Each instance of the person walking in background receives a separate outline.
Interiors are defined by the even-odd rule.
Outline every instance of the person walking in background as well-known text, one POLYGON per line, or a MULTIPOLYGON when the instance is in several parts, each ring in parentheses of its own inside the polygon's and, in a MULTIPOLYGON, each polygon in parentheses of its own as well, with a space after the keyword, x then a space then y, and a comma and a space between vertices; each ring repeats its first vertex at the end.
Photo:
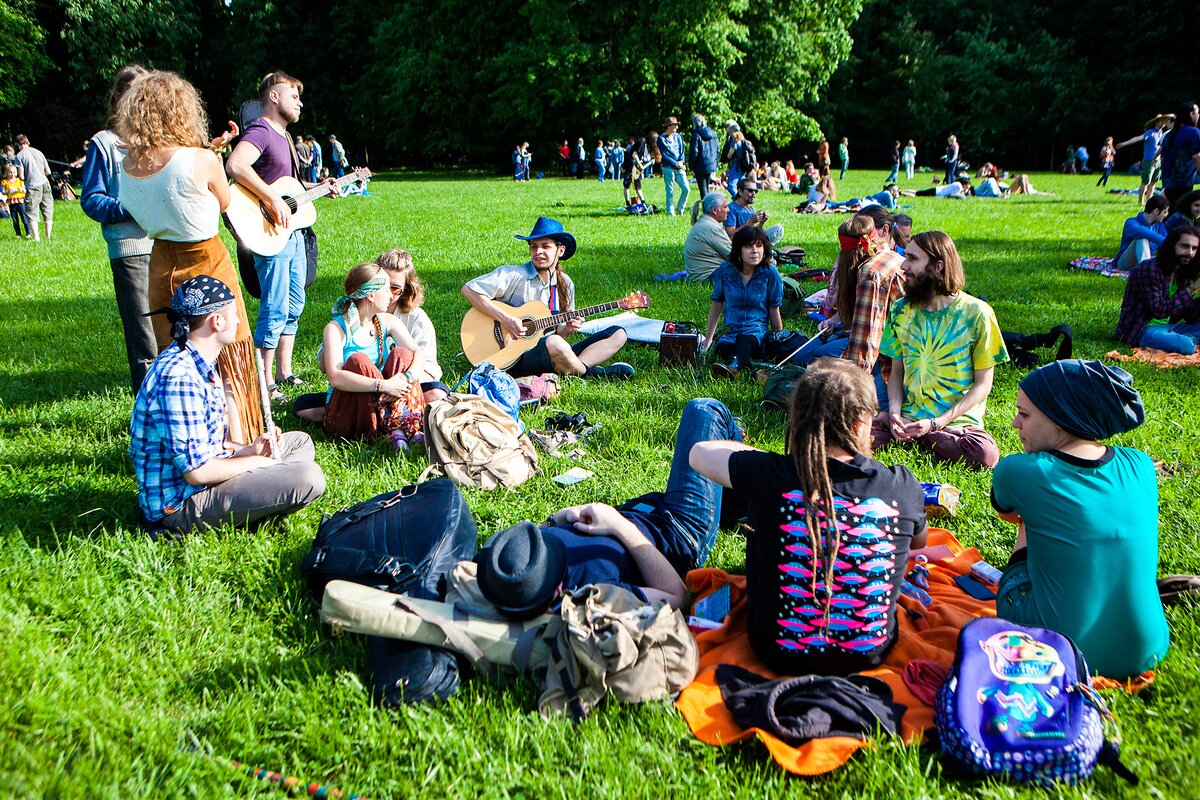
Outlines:
POLYGON ((689 147, 689 164, 695 177, 699 192, 702 197, 708 194, 713 183, 718 180, 719 148, 716 131, 708 126, 705 117, 695 113, 692 118, 692 131, 689 147))
POLYGON ((896 140, 893 147, 891 155, 892 166, 885 183, 895 183, 898 179, 901 156, 901 142, 896 140))
POLYGON ((306 139, 300 135, 295 135, 295 148, 297 159, 299 163, 299 178, 303 180, 307 179, 311 171, 312 155, 311 148, 306 139))
POLYGON ((909 139, 902 153, 901 160, 904 166, 906 179, 910 180, 913 178, 916 158, 916 149, 913 140, 909 139))
POLYGON ((598 140, 597 145, 593 152, 593 162, 596 166, 598 182, 604 182, 606 174, 606 167, 607 155, 603 140, 598 140))
POLYGON ((609 142, 609 150, 610 156, 613 166, 613 178, 616 180, 623 180, 623 168, 625 157, 625 151, 619 141, 614 139, 609 142))
POLYGON ((311 162, 309 174, 309 182, 314 183, 321 181, 323 166, 323 158, 321 148, 315 137, 311 135, 305 138, 310 148, 311 158, 311 162))
POLYGON ((585 178, 587 161, 587 156, 584 139, 581 136, 577 141, 574 153, 574 165, 575 169, 574 176, 577 179, 585 178))
POLYGON ((31 225, 33 240, 40 242, 38 213, 40 209, 41 219, 45 222, 46 240, 50 241, 53 224, 53 195, 49 177, 51 173, 45 155, 39 150, 31 146, 28 137, 19 133, 14 140, 17 146, 15 162, 19 169, 20 177, 25 181, 25 206, 27 214, 26 221, 27 225, 31 225))
POLYGON ((150 257, 153 243, 119 200, 122 169, 121 164, 126 155, 114 130, 118 104, 134 80, 147 73, 140 65, 129 65, 118 71, 109 94, 106 128, 96 133, 90 141, 83 172, 82 209, 88 217, 101 224, 110 263, 118 313, 121 320, 129 365, 132 389, 136 393, 159 351, 151 319, 146 315, 150 310, 148 299, 150 257))
POLYGON ((957 179, 957 171, 960 151, 956 136, 952 133, 947 140, 947 146, 945 154, 943 158, 946 164, 946 170, 944 183, 949 184, 954 183, 957 179))
POLYGON ((329 137, 331 161, 331 167, 334 179, 343 177, 345 170, 348 165, 345 150, 341 142, 337 140, 336 136, 331 134, 329 137))
POLYGON ((685 150, 682 138, 678 132, 679 122, 675 116, 669 116, 664 122, 664 133, 660 136, 658 141, 661 158, 662 171, 665 187, 665 204, 668 216, 683 215, 689 193, 689 188, 685 166, 685 150), (674 202, 674 191, 677 186, 679 190, 678 200, 674 202))
POLYGON ((843 137, 838 148, 840 163, 840 171, 839 180, 844 180, 848 168, 849 157, 848 142, 848 137, 843 137))
POLYGON ((1200 129, 1196 128, 1200 120, 1200 111, 1195 103, 1188 102, 1182 105, 1175 116, 1173 128, 1163 137, 1161 144, 1163 191, 1174 206, 1182 196, 1189 193, 1197 182, 1200 169, 1200 129))
POLYGON ((1174 118, 1174 114, 1160 114, 1146 122, 1143 134, 1117 144, 1114 148, 1118 149, 1140 142, 1144 143, 1140 167, 1141 182, 1139 187, 1138 204, 1143 205, 1148 197, 1154 194, 1154 188, 1160 177, 1160 143, 1166 128, 1174 118))
POLYGON ((560 159, 560 165, 563 177, 570 177, 571 173, 571 150, 567 140, 564 139, 558 150, 558 154, 560 159))
POLYGON ((822 136, 816 151, 817 167, 819 172, 830 166, 830 148, 829 143, 826 137, 822 136))
POLYGON ((9 164, 5 169, 4 179, 0 181, 0 192, 2 192, 3 200, 11 217, 15 233, 18 238, 31 236, 30 220, 25 200, 26 192, 24 183, 18 174, 18 167, 14 164, 9 164), (21 233, 24 226, 24 234, 21 233))
POLYGON ((1076 150, 1074 146, 1070 144, 1067 145, 1062 172, 1065 174, 1076 174, 1076 150))
POLYGON ((1088 164, 1090 157, 1090 155, 1085 145, 1081 145, 1076 150, 1076 158, 1079 164, 1079 174, 1089 174, 1088 164))
POLYGON ((1100 151, 1100 155, 1102 168, 1102 176, 1098 181, 1096 186, 1106 186, 1115 162, 1115 149, 1113 143, 1113 137, 1107 137, 1100 151))

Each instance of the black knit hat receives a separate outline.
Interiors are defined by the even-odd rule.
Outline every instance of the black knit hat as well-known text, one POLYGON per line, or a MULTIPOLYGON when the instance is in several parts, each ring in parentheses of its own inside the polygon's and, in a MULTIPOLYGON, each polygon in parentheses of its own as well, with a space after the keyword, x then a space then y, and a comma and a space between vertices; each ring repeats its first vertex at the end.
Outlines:
POLYGON ((545 611, 558 592, 567 572, 567 558, 565 546, 560 540, 545 536, 541 530, 531 522, 522 522, 495 535, 476 556, 478 585, 482 593, 502 614, 517 619, 531 618, 545 611))

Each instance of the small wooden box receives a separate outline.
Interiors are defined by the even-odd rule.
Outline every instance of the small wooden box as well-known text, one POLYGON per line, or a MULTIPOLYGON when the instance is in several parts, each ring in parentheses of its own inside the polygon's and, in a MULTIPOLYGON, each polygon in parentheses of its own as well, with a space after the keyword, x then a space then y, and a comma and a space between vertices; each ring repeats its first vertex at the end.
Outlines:
POLYGON ((696 366, 699 361, 699 335, 695 333, 668 333, 664 332, 661 336, 659 345, 660 355, 659 366, 696 366))

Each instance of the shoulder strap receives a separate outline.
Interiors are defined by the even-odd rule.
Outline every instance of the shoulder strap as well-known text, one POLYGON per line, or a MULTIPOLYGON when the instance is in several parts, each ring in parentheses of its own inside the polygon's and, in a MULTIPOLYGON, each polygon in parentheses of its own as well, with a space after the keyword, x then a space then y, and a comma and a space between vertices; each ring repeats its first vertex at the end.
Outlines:
POLYGON ((445 636, 452 649, 470 660, 477 671, 494 681, 498 679, 499 674, 496 665, 489 661, 474 640, 454 624, 427 612, 418 605, 409 603, 405 597, 399 596, 394 600, 394 605, 440 630, 445 636))
POLYGON ((343 577, 375 575, 388 580, 395 588, 403 588, 415 582, 419 576, 415 566, 409 561, 376 551, 344 547, 321 547, 312 549, 303 559, 300 565, 301 572, 307 574, 315 572, 343 577))

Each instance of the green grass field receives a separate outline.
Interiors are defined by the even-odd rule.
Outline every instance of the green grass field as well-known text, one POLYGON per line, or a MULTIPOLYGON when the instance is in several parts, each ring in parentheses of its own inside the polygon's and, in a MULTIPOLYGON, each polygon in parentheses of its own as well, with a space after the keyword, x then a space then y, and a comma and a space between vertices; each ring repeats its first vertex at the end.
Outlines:
MULTIPOLYGON (((278 793, 231 770, 221 759, 236 759, 376 797, 987 797, 1041 796, 1041 791, 944 779, 935 754, 883 740, 831 775, 809 781, 788 777, 757 744, 719 749, 697 743, 672 705, 606 706, 580 726, 538 718, 534 685, 524 681, 496 688, 474 680, 448 704, 383 711, 369 703, 363 640, 330 635, 302 591, 297 567, 324 512, 415 480, 426 463, 421 455, 394 456, 385 445, 333 444, 319 431, 281 412, 280 424, 313 432, 330 490, 314 507, 252 535, 230 528, 192 538, 185 546, 156 545, 137 529, 136 486, 126 452, 131 404, 123 343, 100 229, 73 203, 58 203, 53 241, 35 245, 0 230, 0 793, 15 797, 243 797, 278 793)), ((488 174, 383 174, 370 185, 371 196, 319 201, 320 273, 301 324, 296 367, 311 385, 323 385, 314 361, 321 330, 348 268, 396 245, 414 253, 451 385, 467 366, 457 359, 462 282, 497 265, 524 262, 528 251, 512 235, 527 232, 538 215, 556 216, 579 238, 579 252, 568 264, 582 305, 607 301, 638 287, 651 293, 653 317, 703 322, 710 302, 703 286, 652 283, 654 273, 679 270, 686 219, 623 215, 618 184, 547 179, 520 186, 488 174)), ((1124 282, 1065 268, 1071 257, 1114 253, 1122 220, 1136 211, 1133 197, 1106 195, 1090 177, 1038 175, 1034 185, 1058 196, 966 201, 903 198, 919 229, 942 229, 954 236, 967 268, 968 290, 991 301, 1004 329, 1033 333, 1069 321, 1079 357, 1099 358, 1109 351, 1124 282)), ((483 536, 526 518, 537 519, 566 504, 592 500, 615 502, 663 486, 677 417, 689 398, 715 395, 744 417, 755 444, 781 449, 782 421, 759 412, 757 384, 716 382, 706 374, 658 368, 656 350, 630 346, 624 355, 639 371, 633 384, 571 383, 553 407, 525 414, 534 426, 555 410, 583 411, 604 427, 588 447, 594 478, 567 489, 548 480, 571 463, 543 457, 544 474, 511 493, 466 492, 483 536)), ((1153 688, 1138 698, 1107 692, 1123 733, 1125 761, 1142 777, 1141 787, 1131 790, 1106 770, 1067 797, 1200 797, 1200 615, 1194 607, 1168 610, 1173 645, 1153 688)), ((1132 368, 1149 410, 1146 424, 1119 440, 1161 459, 1160 571, 1200 573, 1197 371, 1132 368)), ((963 508, 947 527, 997 565, 1005 564, 1016 531, 990 513, 988 475, 938 464, 913 450, 891 449, 881 458, 908 465, 921 479, 952 483, 963 489, 963 508)), ((815 266, 833 263, 840 215, 791 215, 792 195, 764 193, 758 204, 786 226, 785 244, 801 244, 815 266)), ((999 367, 986 419, 1004 454, 1020 451, 1012 420, 1019 370, 999 367)), ((710 564, 735 571, 743 567, 744 539, 724 532, 710 564)), ((882 172, 853 172, 838 188, 844 198, 878 190, 882 172)), ((648 182, 648 201, 663 204, 661 180, 648 182)), ((1114 177, 1112 187, 1136 187, 1136 178, 1114 177)))

